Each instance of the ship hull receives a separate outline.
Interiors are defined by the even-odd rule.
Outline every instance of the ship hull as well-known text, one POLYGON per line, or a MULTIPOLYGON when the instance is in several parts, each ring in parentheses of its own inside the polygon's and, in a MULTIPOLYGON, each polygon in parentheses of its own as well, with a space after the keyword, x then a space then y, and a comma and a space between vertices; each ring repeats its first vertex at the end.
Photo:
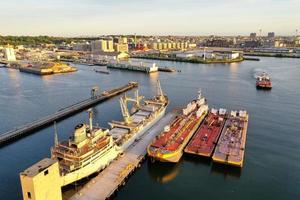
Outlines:
POLYGON ((114 146, 113 147, 103 154, 100 158, 96 159, 89 164, 73 172, 68 173, 62 176, 61 177, 61 187, 68 185, 72 183, 80 180, 93 174, 102 170, 108 166, 114 159, 116 159, 121 152, 114 146))
POLYGON ((272 88, 273 87, 269 85, 265 85, 257 84, 256 87, 258 89, 271 90, 272 88))

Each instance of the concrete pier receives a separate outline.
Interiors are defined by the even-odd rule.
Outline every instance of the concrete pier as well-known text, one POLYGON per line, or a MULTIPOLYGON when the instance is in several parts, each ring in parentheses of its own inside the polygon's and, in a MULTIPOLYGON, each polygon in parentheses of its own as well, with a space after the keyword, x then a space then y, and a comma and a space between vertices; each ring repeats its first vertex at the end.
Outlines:
POLYGON ((81 189, 74 195, 69 200, 102 200, 107 199, 120 187, 125 184, 125 180, 135 169, 139 167, 140 163, 144 158, 147 152, 146 149, 147 147, 157 134, 158 135, 162 131, 164 127, 170 123, 176 116, 176 112, 174 111, 165 116, 152 127, 121 156, 116 160, 114 161, 97 176, 91 180, 81 189))
POLYGON ((37 120, 33 122, 28 123, 22 126, 16 128, 10 131, 0 134, 0 147, 4 146, 4 145, 14 141, 26 135, 27 135, 37 129, 50 124, 54 122, 62 119, 66 117, 79 112, 96 104, 107 100, 117 95, 127 91, 136 87, 138 87, 138 83, 134 82, 129 82, 129 83, 121 87, 117 88, 104 92, 100 95, 95 95, 90 98, 62 109, 61 109, 53 114, 47 116, 37 120))

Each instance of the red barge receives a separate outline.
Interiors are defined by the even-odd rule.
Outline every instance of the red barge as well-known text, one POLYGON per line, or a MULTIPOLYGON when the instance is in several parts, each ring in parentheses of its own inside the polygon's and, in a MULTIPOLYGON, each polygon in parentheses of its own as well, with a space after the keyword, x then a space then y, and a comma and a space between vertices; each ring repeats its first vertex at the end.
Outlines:
POLYGON ((194 154, 207 157, 211 157, 216 145, 220 135, 225 123, 227 115, 226 110, 221 108, 219 110, 212 108, 205 120, 202 124, 186 147, 184 151, 185 153, 194 154))

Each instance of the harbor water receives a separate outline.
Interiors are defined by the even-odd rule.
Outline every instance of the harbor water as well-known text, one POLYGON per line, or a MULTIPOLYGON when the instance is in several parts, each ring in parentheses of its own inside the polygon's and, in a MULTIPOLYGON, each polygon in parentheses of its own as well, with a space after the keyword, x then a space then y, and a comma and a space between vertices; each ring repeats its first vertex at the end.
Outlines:
MULTIPOLYGON (((161 61, 154 61, 163 66, 174 66, 182 72, 168 73, 161 72, 149 74, 111 69, 109 74, 94 73, 94 69, 103 69, 97 66, 76 65, 78 72, 67 74, 60 74, 48 76, 40 76, 20 72, 14 69, 0 68, 0 134, 25 123, 33 121, 86 98, 90 96, 90 89, 94 86, 99 86, 101 91, 123 85, 132 80, 139 82, 140 94, 147 97, 153 96, 156 91, 156 80, 160 79, 163 90, 169 96, 170 102, 168 111, 184 106, 187 102, 196 97, 199 88, 206 97, 210 107, 232 109, 246 109, 249 113, 249 121, 244 166, 241 170, 235 168, 214 164, 208 159, 192 156, 183 156, 179 163, 175 164, 150 163, 146 160, 115 196, 116 199, 201 199, 284 199, 300 199, 300 130, 299 116, 300 112, 300 59, 276 58, 260 58, 260 61, 245 61, 241 63, 223 64, 214 64, 210 65, 161 61), (255 76, 264 70, 271 76, 273 83, 273 89, 269 91, 257 90, 255 86, 255 76)), ((41 159, 50 156, 50 149, 54 142, 54 131, 52 125, 7 146, 0 148, 0 199, 13 200, 22 198, 19 173, 41 159)), ((94 122, 108 128, 107 122, 121 119, 121 112, 117 96, 108 101, 94 107, 94 122)), ((83 121, 88 122, 88 116, 86 112, 82 112, 57 123, 57 127, 60 141, 67 139, 74 130, 75 125, 83 121)))

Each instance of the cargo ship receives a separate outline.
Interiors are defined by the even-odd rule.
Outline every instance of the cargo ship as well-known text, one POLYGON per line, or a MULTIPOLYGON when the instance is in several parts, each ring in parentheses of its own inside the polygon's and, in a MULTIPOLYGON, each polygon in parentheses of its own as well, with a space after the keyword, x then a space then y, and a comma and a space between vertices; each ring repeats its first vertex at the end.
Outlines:
POLYGON ((184 148, 206 115, 208 111, 208 106, 207 106, 205 98, 201 96, 201 92, 199 92, 198 98, 190 102, 187 107, 183 109, 181 114, 176 117, 172 123, 164 128, 164 131, 159 134, 152 142, 148 147, 147 150, 149 156, 153 161, 157 160, 163 162, 178 162, 182 156, 184 148))
POLYGON ((112 135, 116 144, 119 148, 122 151, 126 150, 135 140, 139 140, 140 137, 159 120, 164 116, 167 107, 169 103, 168 97, 163 92, 159 81, 157 81, 157 95, 150 99, 145 99, 142 103, 140 102, 144 97, 138 95, 138 90, 136 90, 134 98, 128 97, 126 95, 120 98, 120 104, 123 117, 123 121, 113 121, 108 124, 112 127, 111 128, 108 134, 112 135), (128 102, 133 102, 134 104, 130 113, 127 106, 128 102))
POLYGON ((256 87, 259 89, 272 89, 272 83, 270 78, 268 74, 264 72, 263 73, 259 75, 256 79, 256 87))
POLYGON ((185 153, 194 154, 207 157, 211 157, 216 145, 222 130, 226 121, 227 115, 226 110, 221 108, 219 110, 212 108, 208 115, 205 119, 204 121, 194 135, 191 140, 186 147, 184 151, 185 153))
POLYGON ((230 115, 227 120, 222 131, 221 135, 212 158, 214 162, 215 162, 241 167, 243 166, 245 146, 246 142, 246 138, 248 122, 248 112, 240 110, 242 111, 231 111, 230 115))
POLYGON ((51 151, 51 158, 54 160, 58 160, 59 166, 61 187, 65 186, 79 180, 103 169, 108 166, 110 162, 116 158, 121 152, 115 144, 111 135, 109 135, 109 130, 97 126, 93 126, 92 121, 92 113, 90 109, 89 111, 90 121, 89 125, 82 123, 77 125, 74 131, 69 140, 60 142, 57 141, 57 136, 56 134, 55 144, 51 151))
MULTIPOLYGON (((55 125, 55 143, 51 150, 51 159, 47 159, 50 163, 54 163, 58 161, 58 176, 52 180, 59 184, 60 188, 80 180, 102 170, 121 154, 135 141, 143 134, 164 115, 169 102, 168 98, 162 91, 159 80, 157 83, 157 95, 150 99, 145 100, 142 104, 140 101, 143 97, 139 96, 136 90, 136 98, 130 98, 125 96, 120 99, 122 113, 125 121, 119 122, 110 122, 111 129, 107 129, 97 126, 93 126, 93 115, 91 110, 89 110, 89 124, 81 123, 76 126, 74 131, 71 135, 68 140, 59 142, 58 143, 56 127, 55 125), (128 101, 132 101, 135 103, 131 112, 129 112, 125 104, 128 101)), ((21 178, 30 177, 37 173, 36 167, 42 168, 38 170, 45 170, 45 173, 49 173, 48 169, 39 164, 38 163, 20 174, 21 178)), ((46 162, 42 160, 41 163, 46 162)))

